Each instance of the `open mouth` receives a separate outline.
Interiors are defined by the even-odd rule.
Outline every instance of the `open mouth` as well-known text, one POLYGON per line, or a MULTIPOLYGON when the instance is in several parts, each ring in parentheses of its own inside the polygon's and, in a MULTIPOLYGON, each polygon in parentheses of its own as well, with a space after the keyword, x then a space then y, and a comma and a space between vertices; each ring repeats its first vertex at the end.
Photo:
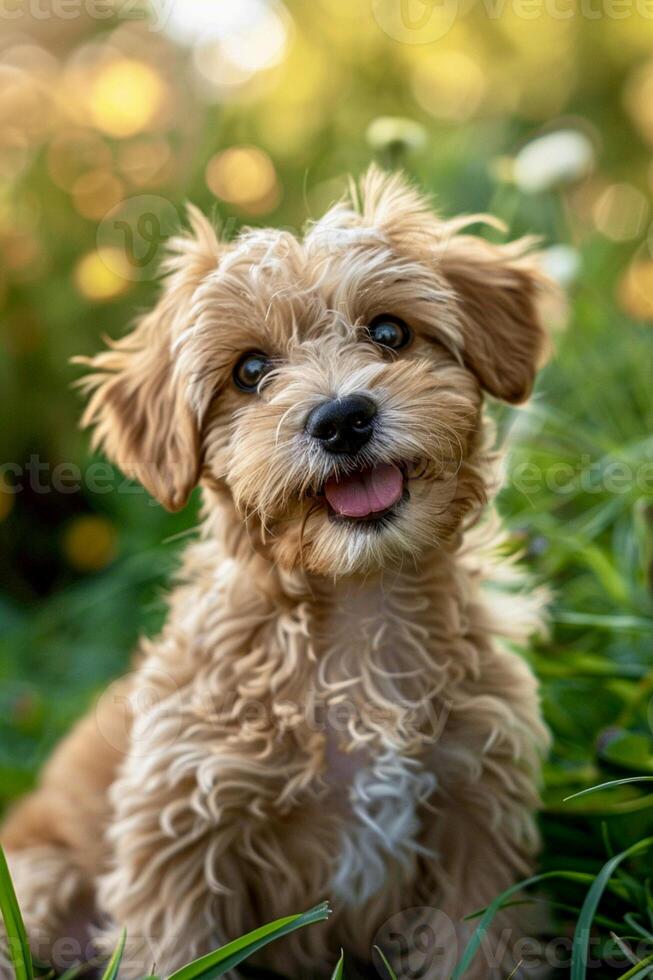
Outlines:
POLYGON ((406 494, 404 475, 399 467, 392 463, 380 463, 374 466, 362 468, 349 474, 334 475, 327 480, 323 489, 332 519, 371 526, 380 524, 393 513, 406 494))

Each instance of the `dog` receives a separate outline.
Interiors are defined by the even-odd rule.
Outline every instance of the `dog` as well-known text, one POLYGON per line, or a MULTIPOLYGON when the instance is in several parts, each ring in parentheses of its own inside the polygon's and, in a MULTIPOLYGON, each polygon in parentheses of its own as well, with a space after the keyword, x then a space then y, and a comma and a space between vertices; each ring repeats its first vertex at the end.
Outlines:
MULTIPOLYGON (((495 434, 483 408, 486 394, 509 404, 526 400, 550 346, 540 309, 552 285, 540 270, 530 239, 496 245, 468 232, 479 216, 444 221, 404 176, 372 169, 301 238, 282 230, 247 229, 223 243, 208 220, 191 205, 188 231, 171 240, 160 299, 130 333, 84 363, 91 369, 81 382, 89 400, 83 418, 97 446, 169 510, 182 508, 198 483, 203 496, 201 530, 186 551, 161 635, 142 642, 133 672, 118 682, 57 749, 33 792, 11 812, 1 833, 30 937, 42 957, 56 965, 57 941, 92 927, 94 948, 108 953, 125 926, 127 942, 121 975, 168 974, 189 960, 275 917, 304 910, 329 897, 335 909, 330 919, 265 948, 258 962, 293 977, 316 977, 332 968, 341 946, 364 961, 396 914, 436 915, 440 946, 422 977, 448 978, 475 923, 463 919, 530 873, 536 853, 539 767, 548 742, 534 677, 514 645, 523 645, 544 623, 543 599, 508 555, 492 502, 502 480, 495 434)), ((484 980, 509 974, 522 927, 515 907, 502 911, 465 977, 484 980)))

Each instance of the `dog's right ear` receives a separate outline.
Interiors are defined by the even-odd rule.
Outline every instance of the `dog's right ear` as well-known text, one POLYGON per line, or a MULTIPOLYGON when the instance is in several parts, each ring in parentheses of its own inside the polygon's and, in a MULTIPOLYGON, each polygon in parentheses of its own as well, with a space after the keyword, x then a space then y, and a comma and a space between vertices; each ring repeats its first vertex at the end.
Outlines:
POLYGON ((178 336, 188 327, 194 292, 206 276, 218 267, 219 245, 215 231, 207 220, 196 208, 189 206, 188 211, 191 234, 176 237, 168 245, 169 256, 162 268, 166 274, 162 293, 155 308, 138 322, 134 330, 123 339, 108 342, 109 349, 89 358, 81 357, 74 360, 90 367, 93 372, 80 380, 79 386, 91 396, 81 421, 84 427, 93 427, 93 447, 102 449, 127 475, 136 479, 168 510, 177 510, 184 506, 198 479, 200 467, 199 422, 187 399, 186 385, 175 369, 173 346, 178 336))

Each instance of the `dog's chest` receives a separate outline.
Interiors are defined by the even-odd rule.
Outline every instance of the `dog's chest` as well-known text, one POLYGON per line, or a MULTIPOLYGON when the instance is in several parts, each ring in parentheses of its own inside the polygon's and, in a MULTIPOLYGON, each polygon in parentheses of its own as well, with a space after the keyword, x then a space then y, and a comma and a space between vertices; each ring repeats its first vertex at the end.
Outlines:
POLYGON ((429 631, 420 620, 421 603, 409 595, 403 602, 391 599, 382 587, 349 586, 338 595, 322 624, 315 695, 322 701, 325 735, 325 778, 334 802, 342 812, 340 852, 332 883, 333 891, 342 900, 352 904, 362 903, 378 892, 399 864, 409 871, 422 847, 419 840, 429 800, 437 786, 436 774, 429 765, 428 745, 433 726, 438 723, 436 706, 423 700, 429 684, 424 684, 420 662, 430 643, 429 631))

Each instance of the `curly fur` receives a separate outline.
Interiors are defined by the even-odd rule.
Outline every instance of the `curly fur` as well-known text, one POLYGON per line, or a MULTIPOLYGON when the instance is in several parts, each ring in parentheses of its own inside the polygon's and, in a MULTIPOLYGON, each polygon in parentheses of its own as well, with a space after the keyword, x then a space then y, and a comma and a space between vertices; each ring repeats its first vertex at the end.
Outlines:
MULTIPOLYGON (((523 644, 541 624, 541 600, 502 552, 498 523, 487 508, 501 481, 493 433, 483 414, 483 392, 514 403, 527 397, 548 344, 537 313, 537 296, 548 286, 530 253, 531 241, 495 246, 464 232, 473 219, 441 220, 403 179, 373 170, 300 239, 276 230, 249 230, 225 244, 195 208, 190 210, 191 233, 172 242, 161 299, 129 334, 86 362, 92 369, 81 384, 90 396, 83 423, 94 428, 94 442, 170 509, 182 507, 198 481, 204 489, 201 535, 187 549, 161 636, 143 643, 135 670, 58 749, 35 792, 10 815, 2 833, 32 935, 45 936, 44 954, 55 960, 54 942, 82 918, 95 927, 94 945, 105 951, 127 926, 126 978, 155 969, 162 973, 273 916, 302 910, 331 895, 336 910, 330 920, 265 950, 260 961, 298 976, 303 967, 312 978, 328 968, 340 944, 367 958, 376 933, 398 910, 423 905, 449 917, 459 944, 470 929, 461 919, 529 871, 538 845, 535 818, 539 758, 547 743, 533 677, 511 644, 523 644), (391 521, 371 532, 331 519, 321 490, 327 476, 379 461, 400 462, 410 496, 391 521), (374 397, 379 414, 374 436, 356 458, 333 461, 303 431, 307 415, 322 399, 357 392, 374 397), (415 334, 406 352, 385 354, 369 340, 365 324, 383 311, 404 318, 415 334), (275 364, 254 396, 238 391, 230 381, 234 363, 247 350, 265 350, 275 364)), ((479 955, 469 977, 499 977, 515 965, 507 948, 479 955)), ((447 977, 456 957, 456 942, 446 948, 428 976, 447 977)), ((510 909, 496 923, 514 941, 522 934, 517 915, 510 909)))

